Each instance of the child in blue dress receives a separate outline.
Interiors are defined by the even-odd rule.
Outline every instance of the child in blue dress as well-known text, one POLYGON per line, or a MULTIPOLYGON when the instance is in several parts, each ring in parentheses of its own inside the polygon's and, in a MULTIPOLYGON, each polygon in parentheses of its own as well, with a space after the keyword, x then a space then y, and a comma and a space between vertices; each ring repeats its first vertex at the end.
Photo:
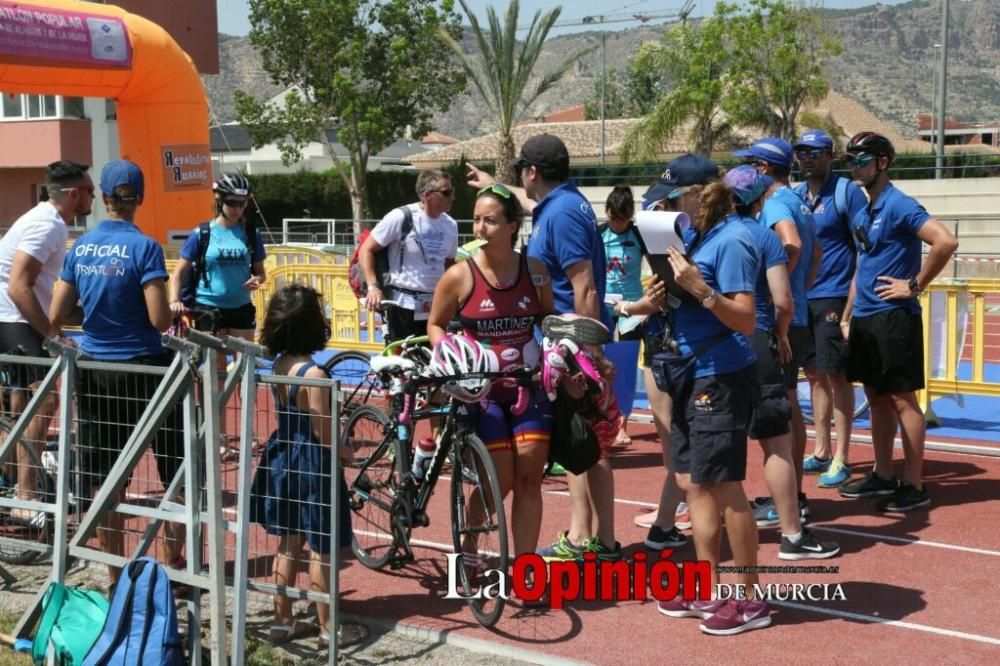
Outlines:
MULTIPOLYGON (((329 388, 280 384, 273 387, 278 422, 276 431, 269 438, 253 482, 250 519, 264 526, 267 533, 281 537, 273 565, 274 585, 294 587, 304 547, 308 543, 310 591, 329 592, 331 533, 332 456, 331 447, 334 419, 330 415, 331 399, 329 388)), ((323 348, 330 335, 320 295, 316 290, 302 285, 289 285, 278 290, 269 301, 260 341, 275 356, 273 374, 327 380, 328 374, 313 362, 312 355, 323 348)), ((293 620, 293 599, 277 594, 274 598, 275 622, 269 631, 272 643, 284 643, 314 632, 315 626, 293 620)), ((339 472, 339 526, 336 547, 345 548, 351 546, 352 536, 345 479, 339 472)), ((338 645, 344 646, 364 639, 363 628, 343 624, 338 630, 338 645)), ((316 603, 320 631, 319 648, 328 646, 329 604, 316 603)), ((351 450, 341 443, 338 453, 341 460, 351 460, 351 450)))

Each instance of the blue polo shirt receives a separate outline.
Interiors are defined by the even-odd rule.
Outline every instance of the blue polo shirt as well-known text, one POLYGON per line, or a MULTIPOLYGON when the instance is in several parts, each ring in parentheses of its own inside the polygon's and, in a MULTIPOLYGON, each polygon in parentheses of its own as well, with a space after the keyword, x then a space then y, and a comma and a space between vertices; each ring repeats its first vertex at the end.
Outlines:
POLYGON ((863 229, 871 246, 867 250, 858 242, 858 266, 856 280, 855 316, 868 316, 894 308, 903 308, 914 314, 921 314, 919 299, 913 299, 882 301, 873 289, 882 283, 877 280, 879 275, 908 280, 918 274, 921 264, 921 241, 917 234, 931 216, 919 202, 897 189, 890 182, 880 194, 874 205, 859 212, 852 220, 852 227, 863 229))
MULTIPOLYGON (((752 234, 738 216, 730 215, 710 230, 694 251, 692 258, 708 286, 723 294, 738 292, 754 292, 759 268, 759 254, 752 234)), ((748 339, 741 334, 731 330, 709 310, 701 306, 683 303, 675 312, 675 338, 682 353, 693 353, 714 337, 727 333, 720 341, 699 354, 695 367, 695 377, 706 377, 735 372, 755 362, 756 356, 748 339)))
POLYGON ((775 310, 767 279, 767 270, 775 266, 787 264, 787 255, 780 239, 775 232, 765 228, 757 222, 755 218, 743 217, 740 218, 753 237, 754 242, 759 254, 760 267, 756 280, 755 298, 756 318, 756 329, 768 332, 774 332, 776 324, 775 310))
POLYGON ((764 204, 759 220, 766 228, 773 230, 776 224, 784 220, 793 220, 801 240, 801 253, 795 267, 789 275, 794 304, 792 326, 808 326, 807 280, 816 240, 815 224, 809 207, 805 200, 788 187, 784 186, 775 191, 764 204))
POLYGON ((805 199, 811 210, 815 225, 817 239, 823 250, 820 268, 813 286, 808 293, 808 299, 831 298, 847 298, 856 267, 856 255, 850 223, 856 214, 867 206, 867 199, 854 182, 831 173, 816 197, 812 199, 804 182, 794 190, 805 199), (839 181, 844 181, 843 213, 837 208, 836 193, 839 181))
POLYGON ((532 214, 533 224, 527 247, 528 256, 536 258, 544 263, 551 277, 556 313, 575 313, 574 296, 571 282, 566 274, 566 269, 582 260, 592 262, 594 280, 598 292, 600 316, 606 325, 611 326, 609 314, 603 306, 606 289, 606 264, 603 243, 597 228, 596 216, 591 206, 572 181, 566 181, 555 188, 536 204, 532 214))
POLYGON ((151 325, 142 287, 154 279, 168 279, 162 247, 153 239, 145 235, 131 222, 104 219, 96 228, 77 239, 65 257, 60 279, 75 287, 84 312, 83 331, 80 348, 97 360, 127 360, 142 356, 156 356, 168 353, 161 344, 161 333, 151 325))
MULTIPOLYGON (((251 257, 243 224, 228 227, 213 220, 209 228, 209 242, 206 250, 205 271, 208 279, 198 279, 195 298, 198 303, 218 308, 238 308, 251 303, 251 292, 242 286, 252 275, 251 257)), ((199 231, 197 227, 187 238, 180 251, 180 257, 195 262, 198 258, 199 231)), ((262 236, 259 232, 255 237, 256 247, 254 253, 260 262, 266 257, 262 236)))

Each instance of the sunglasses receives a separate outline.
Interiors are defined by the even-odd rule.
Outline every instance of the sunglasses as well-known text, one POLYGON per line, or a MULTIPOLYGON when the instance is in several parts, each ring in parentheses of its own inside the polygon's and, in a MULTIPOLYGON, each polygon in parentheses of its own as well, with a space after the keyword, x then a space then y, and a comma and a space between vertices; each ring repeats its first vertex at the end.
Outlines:
POLYGON ((806 159, 816 159, 822 157, 827 152, 825 149, 817 148, 812 149, 796 151, 795 155, 799 160, 806 159))
POLYGON ((857 169, 865 167, 875 159, 875 155, 866 154, 862 154, 848 160, 847 163, 849 167, 857 169))
POLYGON ((864 252, 867 253, 871 251, 872 245, 865 229, 862 226, 858 225, 853 227, 853 235, 858 247, 864 252))
POLYGON ((65 188, 61 188, 61 191, 65 192, 69 192, 77 190, 85 191, 93 198, 96 189, 92 186, 87 187, 83 186, 77 186, 75 187, 65 188))
POLYGON ((429 190, 432 192, 436 192, 440 194, 445 197, 451 197, 454 193, 454 189, 450 188, 445 188, 447 189, 443 189, 429 190))
POLYGON ((242 199, 224 199, 223 202, 224 205, 235 208, 245 208, 248 204, 248 200, 242 199))
POLYGON ((507 188, 503 184, 495 183, 479 189, 477 193, 477 198, 487 193, 495 194, 505 199, 509 199, 513 196, 512 192, 507 188))

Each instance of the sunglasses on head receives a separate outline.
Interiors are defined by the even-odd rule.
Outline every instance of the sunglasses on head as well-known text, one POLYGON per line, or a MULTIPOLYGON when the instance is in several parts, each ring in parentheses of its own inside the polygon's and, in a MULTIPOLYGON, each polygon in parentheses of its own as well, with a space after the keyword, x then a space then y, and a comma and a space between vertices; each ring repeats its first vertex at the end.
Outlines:
POLYGON ((510 199, 513 195, 512 193, 508 188, 503 185, 498 183, 492 184, 481 188, 477 193, 477 198, 487 193, 495 194, 505 199, 510 199))
POLYGON ((95 186, 74 186, 76 187, 61 188, 61 191, 68 192, 78 190, 86 192, 93 198, 95 191, 95 186))
POLYGON ((245 208, 249 202, 244 199, 223 199, 223 204, 230 207, 239 208, 245 208))
POLYGON ((827 151, 821 148, 813 148, 807 150, 805 149, 797 150, 795 154, 797 158, 801 160, 809 158, 814 159, 822 157, 827 151))
POLYGON ((876 156, 868 154, 860 154, 853 157, 847 161, 848 166, 852 168, 863 168, 874 160, 876 156))

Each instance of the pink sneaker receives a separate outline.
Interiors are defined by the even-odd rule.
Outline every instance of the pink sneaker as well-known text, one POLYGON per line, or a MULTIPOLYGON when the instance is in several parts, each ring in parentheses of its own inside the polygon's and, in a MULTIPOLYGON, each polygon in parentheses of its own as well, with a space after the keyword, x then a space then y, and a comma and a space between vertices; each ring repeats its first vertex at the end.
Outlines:
POLYGON ((769 605, 763 601, 729 599, 716 613, 707 618, 700 626, 701 631, 713 635, 734 635, 755 629, 767 627, 771 622, 769 605))
POLYGON ((715 613, 725 606, 726 600, 698 600, 688 601, 679 596, 669 601, 659 602, 657 608, 660 613, 670 617, 680 618, 683 617, 696 617, 704 619, 709 618, 715 613))
POLYGON ((688 506, 686 502, 681 502, 675 514, 675 519, 674 523, 676 528, 680 530, 684 530, 691 529, 692 525, 688 506))

